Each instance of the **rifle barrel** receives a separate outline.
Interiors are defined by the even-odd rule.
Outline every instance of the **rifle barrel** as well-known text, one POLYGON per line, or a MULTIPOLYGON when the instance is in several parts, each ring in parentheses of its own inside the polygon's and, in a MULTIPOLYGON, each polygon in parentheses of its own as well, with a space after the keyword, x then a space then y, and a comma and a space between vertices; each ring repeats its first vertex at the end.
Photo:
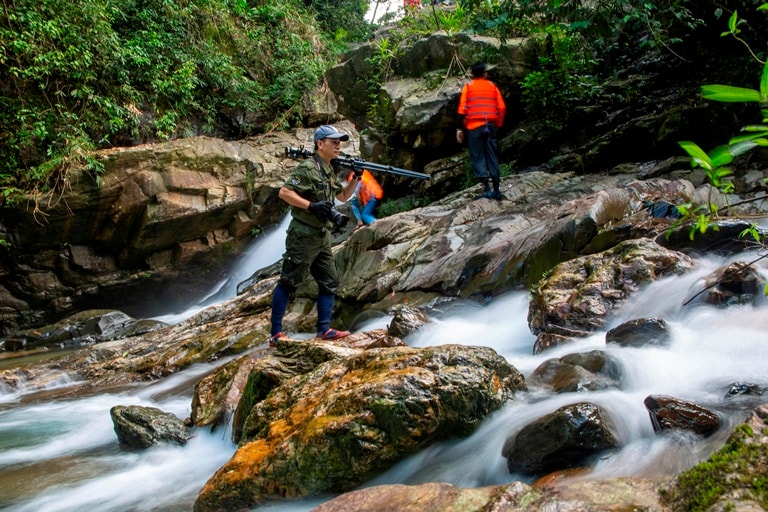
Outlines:
POLYGON ((381 164, 365 161, 361 159, 345 156, 341 156, 334 160, 341 166, 354 169, 365 169, 372 171, 388 173, 413 178, 426 180, 430 179, 430 175, 406 169, 399 168, 389 165, 381 164))

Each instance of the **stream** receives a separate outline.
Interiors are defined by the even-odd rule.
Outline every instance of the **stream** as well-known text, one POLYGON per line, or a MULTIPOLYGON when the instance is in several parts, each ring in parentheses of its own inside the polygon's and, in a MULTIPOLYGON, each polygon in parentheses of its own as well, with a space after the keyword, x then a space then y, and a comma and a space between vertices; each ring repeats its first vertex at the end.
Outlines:
MULTIPOLYGON (((604 455, 584 478, 595 479, 618 476, 651 477, 678 473, 704 459, 724 443, 733 425, 746 417, 745 397, 723 399, 730 384, 740 382, 768 385, 765 363, 768 358, 768 306, 764 299, 759 306, 742 306, 720 309, 708 306, 680 307, 702 277, 726 262, 719 258, 698 259, 696 269, 688 274, 657 280, 627 301, 602 330, 589 337, 533 356, 534 337, 527 327, 528 294, 524 292, 509 293, 486 303, 459 300, 429 313, 432 321, 404 341, 416 347, 450 343, 490 346, 527 376, 544 361, 571 353, 602 349, 619 360, 624 370, 620 389, 557 395, 533 388, 487 419, 471 437, 436 444, 403 461, 366 485, 442 481, 465 487, 483 486, 527 479, 509 472, 500 451, 506 439, 534 420, 566 404, 587 400, 606 408, 613 421, 622 448, 604 455), (642 400, 650 394, 669 395, 708 407, 719 414, 724 427, 706 440, 686 433, 656 435, 642 400), (626 321, 646 317, 664 318, 673 336, 669 345, 631 348, 605 344, 605 331, 626 321)), ((163 380, 89 395, 68 396, 66 382, 58 382, 51 389, 29 393, 0 391, 0 510, 11 512, 63 512, 190 511, 200 488, 236 450, 227 429, 201 430, 183 447, 167 446, 132 452, 120 450, 108 411, 115 405, 142 405, 155 407, 188 418, 194 384, 216 366, 197 365, 163 380)), ((186 312, 157 317, 175 321, 190 317, 217 297, 225 301, 240 277, 279 259, 283 247, 268 235, 254 245, 227 282, 217 283, 206 296, 186 312)), ((304 512, 330 498, 326 496, 313 500, 274 504, 256 508, 253 512, 304 512)), ((360 331, 386 327, 391 318, 383 317, 353 328, 360 331)), ((274 232, 282 238, 285 226, 274 232)))

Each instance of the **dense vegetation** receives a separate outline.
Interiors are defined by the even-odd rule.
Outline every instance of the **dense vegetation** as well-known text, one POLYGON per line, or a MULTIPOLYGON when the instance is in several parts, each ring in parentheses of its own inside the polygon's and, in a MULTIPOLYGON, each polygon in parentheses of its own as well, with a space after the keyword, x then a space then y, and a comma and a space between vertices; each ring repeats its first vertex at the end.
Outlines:
POLYGON ((127 0, 121 3, 104 0, 7 0, 0 23, 0 153, 0 204, 13 201, 21 191, 41 192, 66 186, 66 169, 72 164, 84 165, 98 177, 100 164, 90 157, 92 149, 206 133, 235 137, 286 125, 300 119, 302 96, 313 87, 335 57, 334 48, 347 39, 364 37, 366 1, 232 0, 127 0))
MULTIPOLYGON (((118 3, 100 0, 6 0, 0 28, 0 205, 11 205, 25 193, 39 193, 66 188, 66 170, 72 165, 85 166, 98 180, 99 162, 91 157, 93 149, 203 134, 237 138, 301 123, 303 98, 349 43, 369 38, 373 29, 364 21, 368 0, 128 0, 118 3)), ((661 66, 690 61, 694 52, 731 52, 730 66, 698 71, 715 76, 723 83, 753 84, 755 79, 749 71, 752 57, 734 40, 731 47, 717 40, 735 9, 752 15, 760 0, 728 0, 721 2, 686 0, 601 0, 594 2, 555 0, 461 0, 451 9, 425 8, 398 21, 396 29, 379 40, 380 80, 385 79, 387 57, 395 54, 400 40, 437 30, 470 31, 505 38, 532 34, 545 38, 549 51, 542 56, 540 69, 530 74, 521 85, 526 112, 557 130, 566 125, 572 112, 611 94, 620 102, 633 91, 606 91, 610 77, 644 71, 639 63, 661 66), (684 44, 691 34, 703 30, 711 30, 712 47, 684 44)), ((752 44, 757 59, 766 59, 761 25, 742 24, 740 37, 752 44)))

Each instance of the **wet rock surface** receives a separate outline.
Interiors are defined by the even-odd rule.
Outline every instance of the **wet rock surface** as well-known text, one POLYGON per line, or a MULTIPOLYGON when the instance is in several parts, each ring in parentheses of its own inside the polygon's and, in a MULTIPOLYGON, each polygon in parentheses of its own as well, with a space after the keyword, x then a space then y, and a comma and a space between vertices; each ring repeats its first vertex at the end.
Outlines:
POLYGON ((185 445, 190 436, 189 430, 179 418, 172 414, 153 407, 135 406, 124 406, 118 405, 110 408, 110 413, 116 434, 121 446, 127 449, 143 449, 160 444, 166 444, 185 445))

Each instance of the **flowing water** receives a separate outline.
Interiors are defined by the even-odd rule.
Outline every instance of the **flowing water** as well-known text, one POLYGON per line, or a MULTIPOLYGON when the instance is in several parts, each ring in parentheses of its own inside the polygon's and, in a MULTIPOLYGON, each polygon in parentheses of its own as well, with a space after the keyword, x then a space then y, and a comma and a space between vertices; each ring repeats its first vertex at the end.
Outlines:
POLYGON ((273 264, 280 259, 285 249, 285 235, 291 216, 286 214, 280 224, 274 228, 266 232, 251 245, 231 268, 230 273, 214 285, 210 289, 205 295, 183 311, 179 312, 166 312, 152 318, 171 324, 175 324, 185 320, 209 306, 223 302, 236 296, 238 284, 250 277, 255 271, 273 264))
MULTIPOLYGON (((766 385, 768 380, 765 363, 768 358, 768 306, 741 306, 723 310, 707 307, 680 308, 700 278, 724 262, 711 259, 699 261, 697 269, 686 276, 658 280, 637 294, 610 320, 605 329, 588 338, 533 356, 534 337, 527 328, 528 296, 522 292, 510 293, 483 304, 472 302, 453 303, 432 314, 432 322, 405 340, 414 347, 450 343, 491 346, 527 376, 543 361, 570 353, 604 349, 619 360, 623 367, 622 389, 585 393, 554 395, 532 389, 493 415, 470 438, 439 443, 406 460, 368 484, 395 483, 449 482, 459 486, 482 486, 526 479, 509 473, 500 451, 506 439, 534 420, 566 404, 587 400, 605 407, 614 422, 622 448, 601 458, 588 478, 615 476, 656 476, 676 473, 702 460, 723 443, 732 424, 744 418, 741 410, 725 407, 723 397, 729 384, 737 381, 766 385), (656 436, 642 400, 650 394, 664 394, 710 406, 719 413, 726 427, 706 440, 680 434, 656 436), (672 342, 665 347, 627 348, 605 345, 604 331, 627 320, 646 317, 664 318, 671 328, 672 342)), ((200 487, 235 451, 228 430, 199 431, 185 447, 156 447, 136 452, 120 451, 108 411, 115 405, 150 405, 186 418, 189 414, 194 383, 215 367, 200 364, 168 379, 118 391, 68 398, 66 382, 59 382, 56 389, 30 394, 0 392, 0 510, 17 512, 134 511, 190 511, 200 487)), ((259 512, 305 512, 329 497, 316 500, 276 504, 253 509, 259 512)), ((390 318, 382 318, 354 328, 358 331, 384 327, 390 318)))

